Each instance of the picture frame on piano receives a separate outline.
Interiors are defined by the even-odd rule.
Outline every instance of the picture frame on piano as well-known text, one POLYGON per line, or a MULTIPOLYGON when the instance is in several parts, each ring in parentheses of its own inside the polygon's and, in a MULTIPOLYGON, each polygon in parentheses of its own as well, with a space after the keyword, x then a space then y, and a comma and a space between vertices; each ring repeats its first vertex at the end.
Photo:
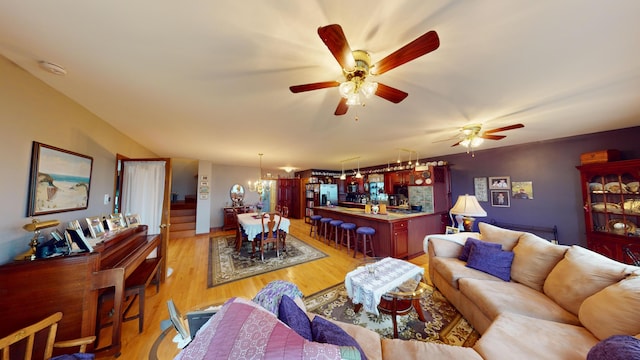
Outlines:
POLYGON ((126 223, 128 227, 133 227, 137 226, 141 224, 141 220, 139 214, 130 214, 125 216, 126 223))
POLYGON ((96 216, 97 217, 87 217, 86 220, 91 237, 95 239, 101 237, 105 234, 105 230, 102 221, 100 217, 96 216))
POLYGON ((80 251, 93 252, 93 248, 91 244, 87 240, 84 235, 82 228, 77 229, 67 229, 67 233, 70 237, 71 241, 77 245, 80 251))
POLYGON ((107 227, 109 231, 117 231, 126 227, 126 223, 122 214, 112 214, 111 213, 110 218, 106 219, 106 221, 107 227))

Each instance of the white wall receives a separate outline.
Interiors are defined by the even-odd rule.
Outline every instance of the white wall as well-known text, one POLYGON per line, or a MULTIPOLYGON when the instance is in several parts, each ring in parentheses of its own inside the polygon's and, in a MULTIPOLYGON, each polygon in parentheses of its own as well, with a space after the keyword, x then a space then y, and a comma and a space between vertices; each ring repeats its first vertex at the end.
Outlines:
POLYGON ((0 195, 0 264, 11 261, 14 256, 27 250, 31 234, 21 228, 32 220, 26 216, 28 196, 32 141, 39 142, 93 157, 93 167, 90 191, 89 206, 87 210, 57 213, 37 217, 41 220, 57 219, 62 222, 111 213, 113 204, 114 178, 116 152, 131 157, 153 157, 158 156, 115 129, 87 110, 0 55, 0 145, 1 156, 0 195), (109 204, 104 204, 103 199, 105 194, 109 194, 112 200, 109 204))

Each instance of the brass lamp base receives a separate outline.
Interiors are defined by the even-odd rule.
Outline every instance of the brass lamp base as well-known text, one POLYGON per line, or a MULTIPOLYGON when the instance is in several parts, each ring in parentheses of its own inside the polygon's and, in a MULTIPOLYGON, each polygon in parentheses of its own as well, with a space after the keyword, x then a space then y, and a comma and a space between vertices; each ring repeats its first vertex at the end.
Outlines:
POLYGON ((473 231, 473 227, 475 220, 475 218, 471 217, 463 217, 463 227, 465 232, 471 232, 473 231))

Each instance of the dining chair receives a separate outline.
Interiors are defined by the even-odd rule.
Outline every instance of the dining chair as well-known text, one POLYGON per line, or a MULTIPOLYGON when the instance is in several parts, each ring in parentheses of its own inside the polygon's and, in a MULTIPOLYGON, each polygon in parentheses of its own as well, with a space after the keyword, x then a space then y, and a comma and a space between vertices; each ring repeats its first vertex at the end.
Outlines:
POLYGON ((58 348, 79 347, 79 353, 85 353, 87 345, 94 342, 96 336, 90 336, 77 339, 55 342, 55 339, 57 331, 58 323, 62 318, 62 312, 57 312, 39 321, 8 335, 0 340, 0 354, 2 359, 9 359, 10 346, 25 340, 26 342, 25 353, 23 359, 28 360, 33 358, 44 359, 51 359, 54 347, 58 348), (33 355, 36 334, 41 331, 48 331, 43 354, 33 355))
POLYGON ((279 242, 281 238, 280 231, 280 226, 281 218, 277 212, 269 212, 267 216, 263 216, 261 220, 262 222, 262 233, 255 239, 258 239, 260 248, 261 260, 264 261, 264 251, 266 246, 270 244, 275 244, 277 257, 279 257, 279 242))
POLYGON ((289 210, 288 206, 282 206, 282 211, 281 213, 284 218, 288 218, 289 216, 289 210))
POLYGON ((282 206, 279 204, 277 204, 275 210, 277 211, 275 212, 282 213, 282 206))

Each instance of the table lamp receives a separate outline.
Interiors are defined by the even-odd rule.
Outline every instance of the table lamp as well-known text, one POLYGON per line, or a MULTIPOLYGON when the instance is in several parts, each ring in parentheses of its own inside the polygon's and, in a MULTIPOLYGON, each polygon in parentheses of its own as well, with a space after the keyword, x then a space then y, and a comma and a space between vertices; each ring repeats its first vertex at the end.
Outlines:
MULTIPOLYGON (((488 216, 486 212, 480 205, 476 197, 471 195, 466 194, 459 196, 454 206, 450 211, 450 218, 452 214, 456 215, 456 220, 458 224, 458 230, 461 231, 472 232, 475 217, 483 217, 488 216)), ((454 225, 452 219, 452 225, 454 225)))
POLYGON ((13 259, 18 260, 34 260, 36 257, 36 249, 39 244, 39 238, 41 230, 47 228, 57 226, 60 224, 58 220, 54 220, 40 221, 34 218, 31 223, 24 225, 23 228, 27 231, 34 232, 33 237, 30 242, 30 250, 24 253, 20 254, 13 259))

